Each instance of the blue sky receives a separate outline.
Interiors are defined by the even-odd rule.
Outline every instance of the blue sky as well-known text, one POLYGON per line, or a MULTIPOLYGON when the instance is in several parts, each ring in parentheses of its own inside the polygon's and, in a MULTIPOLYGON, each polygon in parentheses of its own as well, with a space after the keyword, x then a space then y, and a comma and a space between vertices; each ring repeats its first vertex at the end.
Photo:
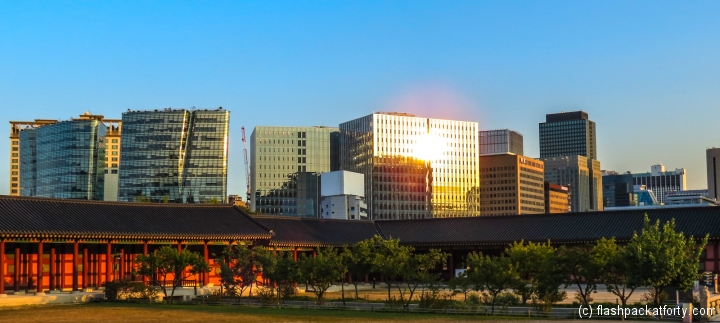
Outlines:
MULTIPOLYGON (((333 125, 377 111, 397 110, 427 116, 479 121, 482 129, 509 128, 524 134, 526 155, 538 156, 538 125, 547 113, 582 109, 588 112, 598 127, 599 158, 604 169, 639 172, 649 171, 650 165, 661 162, 669 168, 687 167, 690 188, 706 188, 704 149, 720 145, 720 1, 665 2, 656 1, 415 1, 256 1, 136 1, 1 1, 0 11, 0 124, 8 128, 8 121, 41 118, 69 119, 86 111, 118 119, 125 110, 173 107, 226 108, 232 112, 228 192, 242 194, 245 190, 240 127, 245 126, 249 133, 256 125, 333 125)), ((8 194, 8 156, 3 154, 0 165, 0 194, 8 194)), ((7 140, 0 140, 0 151, 9 152, 7 140)))

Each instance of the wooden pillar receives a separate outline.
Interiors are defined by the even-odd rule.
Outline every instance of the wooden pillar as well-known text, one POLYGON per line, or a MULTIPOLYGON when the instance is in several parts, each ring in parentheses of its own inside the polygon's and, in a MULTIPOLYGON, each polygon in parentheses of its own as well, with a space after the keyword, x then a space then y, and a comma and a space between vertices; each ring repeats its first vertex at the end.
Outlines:
POLYGON ((451 279, 455 277, 454 255, 454 254, 451 249, 448 263, 448 269, 450 273, 449 278, 451 279))
POLYGON ((78 265, 79 247, 79 243, 76 239, 73 244, 73 277, 72 290, 74 291, 78 291, 79 289, 79 272, 78 268, 79 264, 78 265))
POLYGON ((20 264, 21 256, 20 247, 15 243, 15 256, 14 263, 15 261, 14 268, 14 290, 15 292, 19 292, 20 282, 21 262, 20 264))
POLYGON ((718 253, 720 250, 718 241, 715 241, 714 244, 714 266, 715 268, 714 272, 716 273, 720 273, 720 256, 718 253))
MULTIPOLYGON (((148 241, 144 241, 143 246, 143 255, 147 256, 148 254, 148 241)), ((147 285, 148 283, 148 278, 147 276, 143 276, 143 283, 147 285)))
POLYGON ((82 288, 84 289, 88 288, 89 284, 88 282, 89 276, 88 274, 89 270, 89 254, 88 249, 86 244, 83 249, 83 269, 82 288))
POLYGON ((56 284, 56 274, 57 276, 56 267, 56 256, 55 249, 56 248, 51 245, 50 252, 50 256, 49 273, 50 277, 49 278, 49 290, 55 290, 56 284))
POLYGON ((125 268, 125 255, 124 248, 121 248, 120 251, 119 277, 116 277, 116 280, 124 280, 125 268))
MULTIPOLYGON (((209 253, 208 244, 209 243, 205 242, 203 251, 204 256, 204 260, 209 264, 209 253)), ((209 276, 210 272, 208 271, 209 272, 204 272, 202 275, 203 282, 203 286, 207 286, 209 282, 209 276)))
POLYGON ((43 242, 39 241, 37 245, 38 246, 37 259, 37 273, 36 278, 37 292, 43 292, 43 286, 42 282, 43 278, 43 242))
POLYGON ((312 254, 314 259, 315 257, 316 259, 317 254, 317 250, 315 249, 314 249, 312 254))
POLYGON ((64 290, 66 282, 66 270, 67 250, 67 245, 63 244, 60 250, 58 257, 59 265, 58 270, 59 280, 58 287, 61 291, 64 290))
POLYGON ((293 252, 293 257, 294 261, 298 262, 298 247, 294 247, 293 252))
POLYGON ((3 240, 1 241, 0 242, 0 294, 5 294, 5 241, 3 240))
POLYGON ((112 246, 110 242, 108 242, 106 246, 107 246, 106 253, 106 266, 105 281, 106 283, 110 281, 112 269, 112 263, 113 259, 112 258, 111 248, 112 246))

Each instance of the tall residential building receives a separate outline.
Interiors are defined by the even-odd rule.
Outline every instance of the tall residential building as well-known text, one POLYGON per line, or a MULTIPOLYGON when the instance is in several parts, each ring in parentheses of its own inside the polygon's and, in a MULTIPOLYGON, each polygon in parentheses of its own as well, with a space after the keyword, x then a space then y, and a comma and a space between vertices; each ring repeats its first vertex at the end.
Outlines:
POLYGON ((102 121, 102 115, 95 118, 85 118, 51 124, 36 128, 29 128, 19 132, 20 152, 21 195, 55 198, 98 200, 104 200, 104 188, 106 141, 106 128, 102 121))
POLYGON ((566 213, 570 211, 569 195, 569 191, 567 187, 546 182, 544 183, 545 193, 545 213, 566 213))
POLYGON ((410 114, 389 112, 378 112, 340 124, 341 142, 341 169, 365 175, 365 193, 370 219, 377 220, 480 216, 478 122, 473 122, 416 117, 410 114))
POLYGON ((521 155, 510 154, 480 156, 481 173, 481 197, 480 202, 482 215, 506 215, 529 214, 540 214, 545 213, 544 184, 544 165, 542 161, 521 155))
POLYGON ((253 130, 250 140, 251 159, 250 204, 251 211, 267 214, 307 217, 319 217, 320 183, 320 174, 339 169, 339 128, 318 126, 312 127, 292 127, 258 126, 253 130))
POLYGON ((647 189, 653 191, 657 199, 661 204, 665 202, 666 195, 671 192, 676 191, 681 191, 687 189, 687 179, 686 170, 683 168, 674 169, 676 170, 667 172, 664 165, 654 165, 650 167, 652 172, 632 174, 634 185, 645 185, 647 189))
MULTIPOLYGON (((100 115, 93 115, 88 112, 78 117, 71 120, 100 120, 106 127, 106 150, 104 199, 107 201, 115 201, 117 193, 117 169, 119 157, 119 140, 121 133, 121 123, 119 119, 107 119, 100 115)), ((10 162, 10 195, 15 196, 21 195, 22 185, 22 176, 20 172, 20 160, 21 156, 20 141, 20 133, 25 130, 30 129, 36 129, 42 126, 56 124, 59 120, 45 119, 35 119, 35 121, 10 121, 11 126, 10 139, 11 143, 10 162)), ((35 137, 32 133, 29 137, 35 137)))
POLYGON ((598 210, 602 210, 603 206, 602 175, 599 161, 576 155, 572 156, 541 158, 545 163, 545 180, 550 183, 568 187, 570 195, 571 209, 572 212, 580 212, 598 210))
POLYGON ((154 111, 129 111, 122 114, 123 133, 121 139, 120 162, 118 181, 118 201, 135 202, 185 203, 223 203, 227 195, 227 170, 230 112, 221 108, 214 110, 202 110, 172 109, 168 108, 154 111))
POLYGON ((520 133, 506 129, 499 130, 494 130, 480 131, 479 135, 480 143, 480 156, 498 154, 503 154, 510 153, 518 155, 523 155, 523 137, 520 133))
POLYGON ((588 113, 581 111, 546 114, 546 122, 539 124, 540 146, 540 158, 544 158, 568 156, 580 155, 593 160, 597 160, 596 128, 595 122, 588 119, 588 113))
POLYGON ((720 201, 720 148, 712 148, 706 150, 707 179, 708 187, 708 198, 715 199, 716 201, 720 201))

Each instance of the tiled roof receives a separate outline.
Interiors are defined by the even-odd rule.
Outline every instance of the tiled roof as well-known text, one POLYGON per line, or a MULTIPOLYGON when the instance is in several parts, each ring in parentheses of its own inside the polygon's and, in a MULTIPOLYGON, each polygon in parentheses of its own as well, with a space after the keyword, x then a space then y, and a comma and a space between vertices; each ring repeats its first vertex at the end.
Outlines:
POLYGON ((274 235, 270 242, 272 245, 281 246, 334 246, 351 245, 365 239, 371 238, 378 233, 374 223, 370 221, 342 220, 328 219, 303 218, 283 216, 253 216, 257 221, 273 231, 274 235))
POLYGON ((385 238, 399 238, 402 244, 423 245, 504 245, 521 240, 537 242, 592 242, 603 237, 614 237, 621 241, 630 239, 635 231, 640 231, 643 225, 643 217, 646 212, 652 221, 659 219, 664 223, 672 218, 676 218, 676 230, 700 239, 710 233, 710 238, 720 240, 720 207, 687 207, 666 209, 569 213, 559 214, 521 215, 434 219, 404 221, 400 220, 384 221, 376 221, 385 238))
POLYGON ((0 236, 8 238, 36 238, 43 237, 93 239, 143 239, 166 240, 206 239, 211 240, 270 239, 270 233, 250 217, 231 205, 221 204, 216 205, 158 204, 107 202, 77 200, 0 196, 0 236))

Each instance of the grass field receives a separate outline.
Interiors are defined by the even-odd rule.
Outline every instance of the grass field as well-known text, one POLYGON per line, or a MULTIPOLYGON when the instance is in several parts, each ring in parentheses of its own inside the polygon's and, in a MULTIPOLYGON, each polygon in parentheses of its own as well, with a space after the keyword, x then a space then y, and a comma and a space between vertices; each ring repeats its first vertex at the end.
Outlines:
POLYGON ((466 322, 482 320, 486 321, 523 322, 532 322, 538 320, 524 320, 520 318, 510 318, 475 316, 447 316, 395 313, 382 313, 351 311, 325 310, 238 308, 227 306, 160 305, 115 303, 97 303, 91 304, 68 306, 51 306, 29 307, 10 309, 0 309, 0 322, 199 322, 203 321, 216 323, 229 322, 345 322, 399 322, 403 321, 420 322, 466 322))

